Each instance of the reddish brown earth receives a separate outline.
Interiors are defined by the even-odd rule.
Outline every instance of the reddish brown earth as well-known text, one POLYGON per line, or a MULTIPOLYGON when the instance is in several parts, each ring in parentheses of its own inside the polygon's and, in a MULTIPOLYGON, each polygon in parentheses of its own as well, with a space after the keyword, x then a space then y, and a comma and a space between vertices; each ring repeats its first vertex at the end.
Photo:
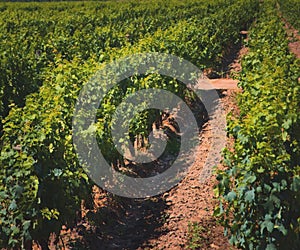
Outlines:
POLYGON ((295 29, 287 22, 286 21, 285 26, 288 36, 289 41, 289 45, 288 45, 291 52, 295 54, 297 58, 300 58, 300 37, 299 32, 295 29))
POLYGON ((231 78, 223 79, 225 78, 220 78, 218 79, 211 79, 210 82, 215 89, 231 90, 235 90, 238 89, 237 83, 238 85, 238 80, 230 79, 231 78))
MULTIPOLYGON (((282 17, 283 22, 285 23, 285 27, 288 37, 289 43, 288 45, 290 50, 296 57, 300 59, 300 38, 299 31, 294 28, 286 19, 282 17)), ((299 75, 298 80, 300 83, 300 77, 299 75)))
POLYGON ((300 58, 300 35, 299 31, 292 26, 283 16, 281 12, 279 10, 279 15, 281 16, 283 23, 284 21, 286 31, 288 36, 289 44, 290 45, 288 45, 291 52, 294 53, 297 58, 300 58))
MULTIPOLYGON (((164 194, 169 205, 165 212, 168 216, 165 222, 159 230, 166 232, 157 238, 149 240, 137 249, 183 249, 191 246, 191 231, 189 231, 189 225, 193 224, 197 224, 200 228, 198 232, 198 240, 194 242, 196 249, 231 249, 226 237, 223 236, 223 228, 218 224, 213 216, 213 212, 217 202, 214 196, 213 188, 216 183, 215 176, 211 176, 203 182, 200 180, 203 167, 212 143, 212 125, 209 121, 201 133, 201 144, 196 150, 197 159, 190 169, 188 174, 179 185, 174 188, 169 192, 164 194)), ((223 115, 229 111, 234 105, 234 90, 227 91, 222 91, 222 111, 219 115, 223 115)))

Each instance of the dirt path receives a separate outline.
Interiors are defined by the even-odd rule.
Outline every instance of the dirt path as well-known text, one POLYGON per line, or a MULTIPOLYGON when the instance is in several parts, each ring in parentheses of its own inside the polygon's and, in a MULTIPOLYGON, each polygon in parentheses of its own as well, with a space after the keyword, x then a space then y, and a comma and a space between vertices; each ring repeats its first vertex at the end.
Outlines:
POLYGON ((294 53, 297 58, 300 58, 300 35, 298 35, 298 31, 292 28, 286 23, 285 26, 286 29, 288 34, 289 39, 289 43, 288 45, 291 52, 294 53))
MULTIPOLYGON (((299 31, 292 26, 283 15, 280 10, 280 7, 278 3, 277 5, 278 11, 280 16, 282 20, 285 25, 285 29, 287 33, 288 37, 289 43, 288 45, 291 52, 294 53, 297 58, 300 58, 300 35, 299 31)), ((300 80, 300 77, 299 78, 300 80)))
POLYGON ((169 206, 166 210, 167 218, 165 222, 159 230, 166 233, 155 239, 150 239, 138 249, 172 249, 183 249, 189 246, 198 249, 231 249, 228 241, 223 235, 223 228, 217 224, 212 215, 216 202, 214 199, 213 188, 216 183, 214 176, 207 176, 203 175, 203 170, 211 170, 214 164, 219 162, 221 157, 219 149, 217 149, 215 157, 212 162, 205 167, 205 164, 208 154, 210 148, 216 146, 212 144, 214 140, 212 131, 214 126, 218 123, 219 140, 225 142, 226 138, 225 127, 226 129, 225 114, 231 109, 234 104, 234 90, 220 91, 221 98, 221 104, 214 114, 214 118, 207 123, 202 132, 201 137, 201 145, 196 149, 197 159, 195 163, 190 169, 188 175, 184 178, 180 184, 164 195, 169 206), (191 234, 193 230, 189 230, 192 224, 197 225, 194 229, 200 235, 193 238, 191 234))
MULTIPOLYGON (((219 91, 220 102, 212 117, 203 128, 200 136, 201 140, 201 144, 195 149, 197 157, 196 161, 191 167, 186 177, 174 188, 163 195, 165 199, 167 206, 164 212, 166 219, 160 228, 156 229, 159 233, 159 237, 151 238, 143 243, 138 249, 218 249, 223 250, 234 249, 229 243, 227 238, 223 234, 223 227, 218 224, 213 216, 213 212, 216 205, 217 201, 214 197, 214 187, 216 183, 216 178, 212 174, 213 166, 217 165, 222 168, 220 164, 221 158, 221 151, 225 146, 227 141, 226 132, 226 116, 229 112, 237 109, 236 100, 236 93, 240 91, 237 85, 238 81, 228 78, 210 79, 211 86, 219 91), (207 161, 208 155, 210 160, 207 161)), ((248 52, 247 48, 242 47, 233 61, 229 66, 230 72, 235 74, 241 70, 241 58, 248 52)))

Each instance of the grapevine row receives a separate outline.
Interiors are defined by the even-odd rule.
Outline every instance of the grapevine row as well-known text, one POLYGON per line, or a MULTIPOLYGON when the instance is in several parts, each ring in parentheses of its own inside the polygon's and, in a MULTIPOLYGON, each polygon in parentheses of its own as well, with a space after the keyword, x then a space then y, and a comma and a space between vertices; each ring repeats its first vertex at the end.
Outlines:
MULTIPOLYGON (((122 9, 116 2, 106 3, 63 3, 59 5, 51 3, 33 3, 3 4, 1 10, 0 45, 0 60, 1 64, 0 73, 0 117, 4 118, 8 113, 10 104, 14 103, 19 106, 23 106, 27 95, 37 91, 44 79, 44 72, 49 70, 56 57, 61 56, 69 61, 76 57, 80 57, 84 60, 93 57, 100 61, 105 60, 107 52, 111 49, 123 47, 137 42, 147 34, 151 36, 157 29, 164 30, 182 20, 193 16, 199 19, 203 18, 208 12, 208 6, 192 0, 189 4, 182 4, 177 0, 166 3, 162 2, 146 2, 139 6, 132 2, 122 3, 122 9)), ((225 3, 220 4, 219 8, 226 7, 225 3)))
POLYGON ((299 62, 288 50, 287 37, 278 13, 275 1, 264 1, 260 7, 260 16, 250 31, 249 54, 244 57, 242 65, 243 69, 240 78, 240 85, 244 91, 238 96, 239 116, 229 118, 228 133, 234 140, 233 151, 228 149, 224 153, 227 169, 219 172, 218 178, 219 182, 216 190, 220 198, 220 203, 215 212, 221 219, 231 243, 243 249, 299 249, 300 245, 300 202, 300 119, 299 62))

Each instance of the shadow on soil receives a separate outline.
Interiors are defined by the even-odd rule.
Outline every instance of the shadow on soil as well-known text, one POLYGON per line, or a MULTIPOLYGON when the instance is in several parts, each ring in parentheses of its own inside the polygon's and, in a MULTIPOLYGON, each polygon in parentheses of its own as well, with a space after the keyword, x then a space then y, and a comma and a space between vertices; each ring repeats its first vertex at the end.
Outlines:
POLYGON ((142 246, 144 248, 147 241, 152 238, 156 238, 165 233, 158 229, 164 224, 166 217, 164 211, 167 207, 165 200, 160 196, 144 199, 131 199, 118 197, 114 197, 112 206, 104 206, 98 209, 97 212, 88 212, 86 216, 89 222, 82 222, 78 225, 76 230, 81 239, 67 243, 71 249, 89 249, 93 250, 104 249, 137 249, 142 246))

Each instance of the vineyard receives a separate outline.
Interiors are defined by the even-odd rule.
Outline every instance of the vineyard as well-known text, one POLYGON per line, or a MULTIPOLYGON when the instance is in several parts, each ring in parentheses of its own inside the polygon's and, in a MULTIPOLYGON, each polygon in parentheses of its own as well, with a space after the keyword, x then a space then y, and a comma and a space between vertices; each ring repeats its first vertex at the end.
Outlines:
MULTIPOLYGON (((141 65, 148 65, 142 53, 157 53, 173 55, 192 63, 208 78, 236 77, 241 91, 235 96, 237 112, 227 114, 227 146, 223 151, 222 167, 216 169, 210 181, 215 183, 215 208, 212 212, 215 219, 222 228, 231 245, 241 249, 300 249, 300 61, 289 49, 289 39, 296 41, 297 37, 289 38, 284 26, 287 21, 291 29, 300 29, 300 1, 250 0, 172 0, 116 1, 105 1, 0 3, 0 137, 0 180, 0 249, 49 249, 50 243, 57 249, 101 249, 100 244, 84 243, 79 247, 69 240, 64 244, 59 243, 63 230, 70 232, 79 228, 83 219, 91 227, 99 222, 96 229, 105 235, 103 218, 110 217, 105 201, 98 210, 95 204, 95 178, 85 169, 74 142, 77 135, 74 126, 84 127, 83 121, 74 119, 74 111, 82 90, 96 73, 107 68, 113 63, 137 54, 141 55, 140 62, 132 61, 130 65, 135 73, 141 65), (241 71, 231 73, 229 63, 241 47, 247 48, 247 53, 241 58, 241 71)), ((91 134, 96 136, 97 144, 109 166, 119 173, 140 179, 154 176, 172 167, 174 160, 180 153, 183 134, 175 120, 165 111, 156 109, 145 109, 131 120, 129 114, 135 105, 130 106, 119 114, 124 121, 122 126, 129 129, 126 138, 137 148, 144 151, 151 146, 150 138, 156 128, 161 128, 167 137, 166 148, 159 160, 146 164, 139 164, 129 160, 117 150, 112 132, 115 126, 115 115, 121 103, 136 93, 148 90, 160 89, 178 96, 193 111, 200 133, 211 118, 204 101, 209 91, 201 92, 202 100, 180 79, 158 73, 150 67, 142 74, 134 74, 108 89, 96 112, 94 126, 88 126, 83 132, 86 139, 91 134), (171 161, 171 163, 159 170, 158 162, 171 161)), ((215 249, 194 242, 201 241, 201 227, 197 224, 184 228, 195 234, 176 249, 215 249)), ((130 201, 99 188, 101 194, 119 207, 130 207, 130 201)), ((158 209, 159 201, 165 203, 169 192, 151 197, 144 197, 147 205, 152 203, 153 210, 158 209)), ((199 75, 187 76, 183 74, 179 77, 197 83, 199 75)), ((163 63, 165 72, 176 71, 171 64, 163 63)), ((90 90, 91 102, 95 101, 93 94, 97 92, 95 88, 90 90)), ((133 249, 120 245, 116 245, 111 249, 133 249)), ((165 219, 163 210, 159 212, 160 222, 165 219)), ((124 180, 119 180, 120 189, 125 188, 124 180)), ((127 234, 131 238, 129 225, 125 225, 127 234)), ((86 145, 86 153, 92 158, 90 150, 86 145)), ((145 249, 142 243, 135 249, 145 249)), ((88 145, 84 138, 80 143, 88 145)), ((180 61, 179 68, 184 68, 180 61)))

